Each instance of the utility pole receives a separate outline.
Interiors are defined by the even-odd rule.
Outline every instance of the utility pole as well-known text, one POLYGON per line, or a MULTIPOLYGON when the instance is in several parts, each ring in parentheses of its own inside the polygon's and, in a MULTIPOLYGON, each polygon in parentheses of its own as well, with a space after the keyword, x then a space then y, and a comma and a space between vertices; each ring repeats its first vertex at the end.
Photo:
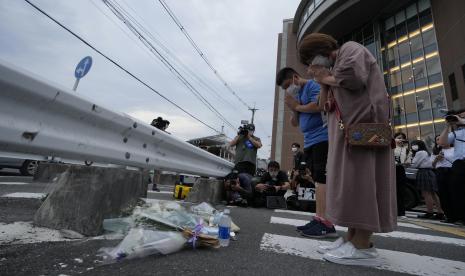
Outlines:
POLYGON ((254 108, 249 108, 250 111, 252 111, 252 117, 251 122, 253 125, 254 121, 254 116, 256 111, 260 109, 255 108, 255 106, 254 104, 254 108))

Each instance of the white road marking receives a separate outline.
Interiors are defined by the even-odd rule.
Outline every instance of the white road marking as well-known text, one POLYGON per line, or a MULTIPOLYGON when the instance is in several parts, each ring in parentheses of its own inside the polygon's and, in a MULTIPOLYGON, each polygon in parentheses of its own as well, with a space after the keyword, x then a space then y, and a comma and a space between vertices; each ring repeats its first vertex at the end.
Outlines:
MULTIPOLYGON (((378 269, 410 274, 427 276, 436 275, 440 276, 445 275, 464 275, 465 271, 465 262, 456 261, 396 251, 377 249, 380 256, 381 265, 373 268, 378 269)), ((322 260, 322 255, 316 252, 317 246, 330 243, 309 239, 299 238, 265 233, 261 241, 260 248, 261 250, 297 256, 317 260, 322 260)))
MULTIPOLYGON (((465 247, 465 239, 451 238, 447 237, 437 236, 422 234, 406 232, 396 231, 388 233, 374 233, 375 236, 396 238, 403 239, 413 240, 427 242, 434 242, 459 246, 465 247)), ((278 217, 271 217, 270 223, 279 224, 283 224, 295 226, 300 226, 308 223, 308 221, 302 220, 291 219, 278 217)), ((346 232, 348 228, 344 227, 336 226, 336 230, 346 232)))
POLYGON ((159 191, 161 192, 153 191, 148 191, 148 193, 157 194, 173 194, 173 192, 171 191, 159 191))
POLYGON ((440 221, 434 220, 424 219, 420 219, 416 218, 414 219, 409 219, 409 221, 416 222, 421 222, 430 224, 434 224, 444 226, 451 227, 460 228, 461 226, 449 223, 444 223, 440 221))
POLYGON ((421 215, 426 213, 422 212, 409 211, 404 212, 407 214, 405 215, 421 215))
MULTIPOLYGON (((292 210, 288 210, 276 209, 275 212, 278 213, 286 213, 298 215, 309 216, 313 216, 316 214, 311 212, 296 211, 292 210)), ((411 218, 417 218, 419 214, 420 215, 421 215, 425 213, 410 211, 406 211, 406 217, 411 218)))
MULTIPOLYGON (((290 219, 289 218, 275 217, 271 216, 270 223, 285 224, 296 226, 300 226, 305 224, 309 222, 308 220, 290 219)), ((413 224, 407 223, 397 222, 398 226, 410 228, 421 229, 425 230, 428 229, 428 228, 413 224)), ((341 231, 346 231, 347 229, 346 227, 342 227, 336 226, 336 230, 337 229, 341 231)))
POLYGON ((0 185, 24 185, 31 184, 33 183, 21 182, 0 182, 0 185))
POLYGON ((289 210, 276 209, 275 212, 278 213, 287 213, 299 215, 310 216, 314 216, 315 214, 315 213, 299 211, 289 210))
POLYGON ((46 196, 46 194, 44 193, 33 193, 21 192, 18 192, 14 193, 6 194, 2 195, 2 197, 11 198, 33 198, 40 199, 46 196))

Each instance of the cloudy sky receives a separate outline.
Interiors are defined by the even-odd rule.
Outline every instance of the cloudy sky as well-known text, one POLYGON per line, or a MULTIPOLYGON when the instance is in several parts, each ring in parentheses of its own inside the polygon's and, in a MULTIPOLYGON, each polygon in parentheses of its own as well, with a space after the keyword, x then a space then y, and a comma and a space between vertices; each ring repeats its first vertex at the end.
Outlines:
MULTIPOLYGON (((81 80, 77 93, 108 108, 129 114, 148 123, 155 117, 161 116, 171 122, 168 131, 184 140, 216 134, 215 132, 196 121, 133 79, 23 1, 0 0, 0 60, 12 63, 62 86, 72 88, 74 81, 74 68, 83 56, 93 56, 92 70, 81 80)), ((274 86, 276 67, 277 36, 282 30, 282 20, 293 16, 300 0, 164 0, 212 64, 231 87, 250 106, 256 105, 259 110, 256 114, 256 135, 261 138, 264 146, 259 152, 259 157, 269 157, 271 140, 274 86)), ((223 125, 226 134, 233 138, 237 130, 229 127, 193 95, 129 30, 110 10, 101 0, 62 1, 54 0, 30 0, 35 4, 164 95, 217 130, 223 125)), ((150 33, 148 37, 157 48, 183 75, 236 129, 242 120, 250 120, 251 113, 232 93, 228 91, 190 44, 157 0, 112 0, 150 33)))

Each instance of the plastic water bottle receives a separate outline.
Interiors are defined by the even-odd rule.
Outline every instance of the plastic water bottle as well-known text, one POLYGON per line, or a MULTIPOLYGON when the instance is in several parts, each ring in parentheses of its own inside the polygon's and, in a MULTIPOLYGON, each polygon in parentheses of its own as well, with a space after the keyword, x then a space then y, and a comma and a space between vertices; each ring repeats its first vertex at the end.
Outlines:
POLYGON ((225 247, 229 245, 230 239, 231 219, 229 215, 230 214, 230 210, 229 209, 225 209, 223 214, 220 219, 219 224, 219 228, 218 237, 220 245, 220 246, 225 247))

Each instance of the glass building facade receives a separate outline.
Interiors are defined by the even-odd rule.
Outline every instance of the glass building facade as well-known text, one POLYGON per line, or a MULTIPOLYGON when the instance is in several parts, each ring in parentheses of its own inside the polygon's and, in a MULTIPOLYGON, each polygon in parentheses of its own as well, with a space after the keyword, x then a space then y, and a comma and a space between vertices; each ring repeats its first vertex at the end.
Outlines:
POLYGON ((392 98, 393 107, 392 120, 395 132, 401 131, 406 134, 409 140, 421 139, 429 146, 433 145, 435 135, 440 134, 444 126, 442 110, 446 109, 446 102, 435 30, 431 7, 429 0, 421 0, 413 3, 384 20, 372 22, 344 37, 341 42, 352 40, 362 44, 370 50, 377 59, 384 73, 384 77, 387 89, 392 98))

